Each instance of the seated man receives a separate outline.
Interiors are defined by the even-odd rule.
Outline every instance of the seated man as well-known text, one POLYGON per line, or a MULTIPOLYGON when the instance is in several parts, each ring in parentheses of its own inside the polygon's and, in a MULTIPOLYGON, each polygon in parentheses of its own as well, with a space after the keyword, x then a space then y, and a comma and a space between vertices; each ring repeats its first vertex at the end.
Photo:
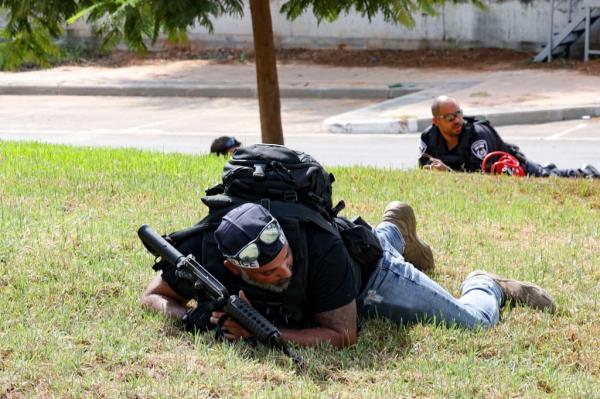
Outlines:
MULTIPOLYGON (((247 203, 232 209, 223 218, 214 233, 201 242, 210 246, 208 239, 214 238, 218 247, 219 258, 209 271, 218 277, 230 292, 237 292, 277 326, 286 340, 303 345, 314 345, 325 342, 340 347, 354 344, 357 339, 357 315, 380 315, 399 323, 434 322, 448 325, 455 324, 466 328, 491 327, 499 321, 499 310, 508 300, 551 312, 555 310, 555 303, 543 289, 535 285, 502 278, 482 271, 473 271, 461 285, 461 296, 458 300, 403 258, 406 253, 417 254, 416 262, 428 262, 428 249, 416 236, 414 214, 409 205, 393 201, 385 209, 382 221, 374 230, 384 252, 369 275, 363 275, 350 256, 340 236, 317 226, 307 231, 304 237, 287 236, 280 224, 268 210, 257 204, 247 203), (296 243, 290 240, 306 242, 307 254, 292 252, 296 243)), ((188 307, 192 283, 177 276, 172 266, 162 262, 161 273, 156 275, 141 298, 142 305, 180 320, 189 329, 206 330, 206 319, 215 324, 223 314, 213 311, 207 318, 201 303, 195 310, 188 307)), ((249 337, 249 332, 230 318, 221 325, 226 338, 232 340, 249 337)))
POLYGON ((487 154, 496 151, 506 152, 516 157, 523 168, 526 175, 540 177, 556 176, 563 177, 577 177, 600 178, 600 172, 594 167, 588 164, 579 169, 559 169, 553 163, 543 166, 529 160, 519 151, 518 147, 504 142, 498 134, 487 121, 481 122, 471 118, 464 118, 462 110, 456 99, 445 96, 440 96, 433 101, 431 108, 433 117, 432 125, 425 130, 421 136, 419 165, 427 170, 456 171, 472 172, 481 170, 481 163, 487 154))

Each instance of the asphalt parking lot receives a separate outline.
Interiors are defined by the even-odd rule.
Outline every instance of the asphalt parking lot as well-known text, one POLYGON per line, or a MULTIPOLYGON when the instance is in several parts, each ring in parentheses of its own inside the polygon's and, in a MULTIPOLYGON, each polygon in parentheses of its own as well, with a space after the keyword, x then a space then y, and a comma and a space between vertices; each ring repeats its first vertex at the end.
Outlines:
MULTIPOLYGON (((260 129, 257 100, 250 99, 212 98, 51 96, 0 96, 0 116, 3 122, 0 132, 0 140, 23 140, 84 146, 130 147, 163 152, 207 153, 211 140, 220 135, 234 135, 245 144, 260 142, 260 129)), ((323 120, 329 116, 373 104, 374 100, 288 98, 282 100, 282 115, 286 145, 310 153, 325 165, 369 165, 381 167, 411 168, 416 165, 419 134, 328 134, 322 127, 323 120)), ((503 126, 497 128, 505 140, 518 144, 530 158, 540 163, 554 162, 561 167, 578 167, 585 163, 600 165, 600 118, 594 118, 533 125, 503 126)))

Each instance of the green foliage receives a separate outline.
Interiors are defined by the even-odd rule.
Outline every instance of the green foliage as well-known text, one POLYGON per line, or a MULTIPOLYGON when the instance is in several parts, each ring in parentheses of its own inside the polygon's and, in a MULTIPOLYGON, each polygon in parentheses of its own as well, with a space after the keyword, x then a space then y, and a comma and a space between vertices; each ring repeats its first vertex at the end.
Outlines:
MULTIPOLYGON (((95 34, 102 38, 102 48, 107 51, 122 42, 138 53, 146 53, 148 42, 155 43, 161 32, 165 33, 170 41, 187 42, 187 31, 191 26, 200 25, 212 32, 213 28, 212 20, 223 15, 243 16, 244 0, 43 0, 0 0, 0 8, 7 10, 8 22, 2 33, 5 42, 0 45, 0 69, 14 69, 26 61, 46 67, 50 57, 56 54, 57 47, 54 41, 62 36, 65 23, 73 23, 84 17, 95 30, 95 34)), ((408 26, 414 26, 413 14, 420 12, 435 14, 437 8, 448 0, 289 0, 282 5, 281 12, 293 20, 311 8, 318 21, 332 21, 353 10, 371 20, 378 13, 382 14, 386 22, 402 24, 408 26)), ((476 4, 481 4, 479 0, 470 0, 476 4)))
POLYGON ((53 40, 63 34, 63 26, 67 16, 73 14, 77 8, 76 2, 71 0, 53 0, 47 1, 25 0, 0 0, 0 8, 5 9, 7 21, 1 34, 2 40, 0 44, 0 68, 4 70, 13 70, 25 63, 29 63, 42 66, 48 65, 48 60, 59 53, 58 47, 53 40))
POLYGON ((410 27, 414 25, 413 13, 422 12, 432 15, 436 15, 436 8, 444 4, 447 0, 359 0, 342 0, 338 1, 326 0, 290 0, 282 5, 281 10, 289 19, 294 19, 298 17, 308 9, 312 7, 312 11, 319 21, 325 20, 330 22, 338 19, 341 13, 348 13, 354 10, 358 13, 366 17, 370 20, 380 12, 383 16, 385 21, 389 23, 399 23, 410 27))
POLYGON ((81 1, 43 0, 0 0, 0 8, 6 9, 9 20, 2 34, 6 41, 0 48, 0 69, 14 69, 24 62, 32 62, 45 67, 48 63, 48 59, 58 51, 54 41, 62 36, 65 23, 73 23, 84 17, 93 28, 96 35, 102 38, 102 49, 108 50, 123 42, 130 48, 139 53, 146 53, 147 43, 156 41, 161 32, 165 32, 170 40, 183 41, 187 39, 186 33, 189 28, 196 24, 206 27, 210 31, 214 30, 211 19, 224 15, 243 15, 243 0, 85 0, 81 1))
POLYGON ((51 57, 58 55, 59 50, 48 30, 35 21, 30 24, 30 29, 25 29, 21 31, 15 31, 9 28, 5 29, 1 34, 2 40, 0 43, 0 69, 5 70, 13 70, 24 64, 32 64, 42 66, 47 66, 51 57))

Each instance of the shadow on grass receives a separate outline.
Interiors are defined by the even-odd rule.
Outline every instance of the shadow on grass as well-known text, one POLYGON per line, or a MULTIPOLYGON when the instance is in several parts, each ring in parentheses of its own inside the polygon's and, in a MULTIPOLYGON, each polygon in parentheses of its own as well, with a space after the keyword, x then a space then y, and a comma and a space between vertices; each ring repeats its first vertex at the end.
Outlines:
POLYGON ((306 364, 306 369, 300 370, 291 359, 277 349, 258 344, 254 345, 243 341, 231 343, 215 340, 214 331, 196 334, 187 333, 180 329, 178 324, 169 320, 165 325, 161 333, 168 337, 180 338, 192 347, 199 349, 203 346, 223 345, 222 349, 227 350, 234 346, 240 358, 265 364, 273 362, 275 366, 281 367, 296 374, 310 379, 317 385, 334 381, 343 383, 348 370, 367 371, 378 371, 390 367, 394 368, 410 350, 411 342, 409 334, 410 326, 401 326, 387 320, 379 318, 370 318, 363 321, 358 341, 355 345, 345 348, 337 349, 328 344, 311 347, 293 346, 294 351, 300 355, 306 364))

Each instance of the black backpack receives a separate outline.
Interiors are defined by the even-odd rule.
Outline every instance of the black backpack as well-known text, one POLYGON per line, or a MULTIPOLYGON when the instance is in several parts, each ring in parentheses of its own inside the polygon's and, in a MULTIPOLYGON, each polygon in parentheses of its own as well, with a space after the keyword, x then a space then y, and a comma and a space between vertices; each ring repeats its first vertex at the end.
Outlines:
POLYGON ((280 204, 295 203, 307 205, 325 219, 321 223, 328 223, 338 231, 349 253, 362 269, 363 276, 369 276, 383 252, 381 247, 370 226, 360 216, 350 220, 336 215, 345 207, 344 201, 340 201, 334 208, 332 204, 332 184, 335 180, 333 174, 329 173, 311 156, 303 152, 293 150, 281 145, 269 144, 257 144, 237 149, 230 160, 225 164, 221 183, 207 190, 203 201, 213 213, 220 217, 236 203, 243 201, 262 203, 269 210, 269 200, 280 204))
POLYGON ((303 152, 293 150, 281 145, 269 144, 257 144, 237 149, 230 160, 225 164, 221 183, 207 190, 207 195, 224 194, 228 196, 240 198, 250 201, 258 201, 265 198, 278 201, 289 202, 299 202, 307 204, 313 207, 329 220, 336 216, 345 206, 342 200, 334 208, 332 201, 332 184, 335 180, 334 175, 328 172, 311 156, 303 152))

